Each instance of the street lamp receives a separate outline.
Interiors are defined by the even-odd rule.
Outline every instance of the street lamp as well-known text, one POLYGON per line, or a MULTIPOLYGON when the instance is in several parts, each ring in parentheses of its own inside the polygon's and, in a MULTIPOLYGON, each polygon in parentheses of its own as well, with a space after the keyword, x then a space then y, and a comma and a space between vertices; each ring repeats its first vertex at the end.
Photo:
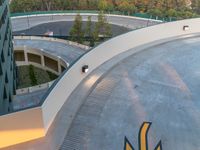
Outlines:
POLYGON ((183 30, 186 31, 190 30, 189 29, 189 27, 190 26, 187 25, 183 26, 183 30))
POLYGON ((82 68, 82 72, 85 73, 87 73, 89 70, 89 66, 88 65, 84 65, 82 68))

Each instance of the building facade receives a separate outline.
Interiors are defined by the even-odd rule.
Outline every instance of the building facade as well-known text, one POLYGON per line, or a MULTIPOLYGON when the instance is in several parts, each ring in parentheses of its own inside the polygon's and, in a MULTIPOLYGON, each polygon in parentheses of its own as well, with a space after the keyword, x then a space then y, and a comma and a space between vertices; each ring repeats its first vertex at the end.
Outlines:
POLYGON ((16 67, 14 59, 12 37, 11 25, 9 11, 9 4, 8 0, 0 0, 0 114, 8 113, 8 112, 12 111, 12 103, 13 95, 15 94, 16 84, 16 67))

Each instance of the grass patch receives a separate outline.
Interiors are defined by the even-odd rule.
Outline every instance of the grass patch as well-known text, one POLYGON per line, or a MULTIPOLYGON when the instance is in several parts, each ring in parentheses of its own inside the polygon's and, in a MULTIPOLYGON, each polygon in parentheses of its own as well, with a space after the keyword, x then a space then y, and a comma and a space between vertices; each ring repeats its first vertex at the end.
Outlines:
POLYGON ((47 72, 49 76, 50 80, 55 80, 58 76, 55 74, 49 71, 47 71, 47 72))
POLYGON ((38 84, 37 81, 35 74, 35 71, 33 65, 30 65, 28 69, 29 69, 29 75, 31 82, 31 86, 34 86, 38 84))
POLYGON ((38 85, 49 82, 56 79, 58 77, 57 75, 53 73, 39 68, 32 65, 28 65, 30 66, 19 66, 18 69, 18 89, 25 88, 33 86, 38 85))

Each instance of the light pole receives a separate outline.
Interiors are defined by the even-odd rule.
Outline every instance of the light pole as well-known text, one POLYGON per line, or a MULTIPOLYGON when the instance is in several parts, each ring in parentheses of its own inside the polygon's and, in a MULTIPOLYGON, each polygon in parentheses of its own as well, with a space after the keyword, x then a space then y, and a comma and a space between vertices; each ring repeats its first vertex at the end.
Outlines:
MULTIPOLYGON (((30 27, 30 23, 29 18, 27 13, 27 22, 28 30, 30 27)), ((25 9, 24 11, 24 15, 26 13, 25 9)))
POLYGON ((29 17, 27 14, 27 18, 28 30, 30 28, 30 24, 29 17))

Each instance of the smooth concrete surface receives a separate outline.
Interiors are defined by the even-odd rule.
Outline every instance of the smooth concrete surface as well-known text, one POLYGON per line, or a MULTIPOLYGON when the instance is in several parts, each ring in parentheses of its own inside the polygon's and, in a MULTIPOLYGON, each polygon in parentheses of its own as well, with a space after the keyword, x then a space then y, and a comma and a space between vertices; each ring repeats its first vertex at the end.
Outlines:
MULTIPOLYGON (((122 150, 124 146, 125 135, 137 150, 138 147, 138 133, 143 122, 152 122, 148 137, 149 149, 153 150, 161 139, 163 150, 197 150, 200 146, 200 118, 200 85, 200 38, 192 38, 172 42, 153 47, 135 54, 123 60, 117 65, 93 87, 92 91, 85 99, 84 103, 76 114, 74 119, 62 145, 61 150, 118 150, 122 150)), ((76 100, 76 93, 74 97, 76 100)))
MULTIPOLYGON (((77 13, 70 13, 72 14, 67 13, 65 14, 43 14, 27 16, 12 17, 11 19, 13 30, 14 31, 18 31, 25 30, 38 25, 50 22, 70 21, 74 21, 74 19, 77 13)), ((153 20, 127 16, 113 15, 107 15, 107 16, 109 23, 117 25, 126 27, 127 28, 134 29, 142 27, 156 24, 160 22, 160 21, 153 20)), ((88 16, 92 16, 92 21, 95 22, 97 21, 97 14, 94 14, 80 13, 83 19, 83 21, 87 21, 88 16)))
POLYGON ((14 42, 14 46, 26 46, 31 48, 42 49, 47 52, 55 56, 60 57, 66 61, 66 62, 70 64, 72 63, 84 53, 85 53, 85 50, 82 49, 75 46, 68 45, 64 43, 59 42, 35 39, 31 40, 27 39, 15 39, 14 42))
POLYGON ((14 145, 20 143, 22 143, 26 141, 30 141, 35 139, 40 138, 45 136, 45 131, 43 127, 43 123, 42 112, 40 108, 38 107, 36 108, 35 108, 18 112, 11 114, 5 115, 0 117, 1 126, 0 127, 1 131, 0 132, 1 136, 0 137, 0 148, 9 147, 7 146, 14 145))
MULTIPOLYGON (((37 118, 42 118, 43 122, 41 126, 45 131, 45 135, 55 119, 59 111, 63 105, 68 99, 71 94, 82 81, 92 72, 98 67, 107 61, 116 56, 133 48, 133 53, 137 53, 145 49, 162 43, 171 41, 179 38, 183 38, 195 36, 199 35, 200 29, 199 31, 200 22, 200 18, 196 19, 192 19, 163 24, 142 29, 138 30, 119 36, 108 41, 98 46, 91 51, 85 55, 68 70, 50 92, 41 107, 37 108, 42 111, 42 115, 38 114, 37 118), (82 68, 85 64, 89 66, 89 71, 85 74, 81 72, 82 68), (182 29, 185 25, 189 26, 189 30, 186 31, 182 29)), ((20 112, 2 116, 0 118, 2 117, 6 118, 6 122, 0 119, 0 124, 5 124, 9 123, 11 125, 7 128, 0 126, 0 146, 1 144, 1 136, 3 139, 3 133, 8 130, 11 132, 10 135, 14 134, 9 138, 15 137, 16 142, 20 143, 20 140, 16 137, 21 136, 25 137, 31 136, 26 132, 20 133, 23 135, 19 135, 12 129, 16 129, 15 124, 19 126, 23 124, 24 129, 25 128, 30 126, 34 127, 38 125, 30 118, 28 118, 28 113, 34 113, 34 109, 31 109, 20 112), (19 119, 12 123, 12 117, 8 116, 14 116, 19 119), (20 118, 21 114, 26 118, 22 121, 20 118)), ((32 138, 37 138, 37 136, 33 134, 32 138)), ((10 145, 13 144, 11 139, 10 141, 10 145)), ((27 138, 24 142, 29 140, 27 138)))

